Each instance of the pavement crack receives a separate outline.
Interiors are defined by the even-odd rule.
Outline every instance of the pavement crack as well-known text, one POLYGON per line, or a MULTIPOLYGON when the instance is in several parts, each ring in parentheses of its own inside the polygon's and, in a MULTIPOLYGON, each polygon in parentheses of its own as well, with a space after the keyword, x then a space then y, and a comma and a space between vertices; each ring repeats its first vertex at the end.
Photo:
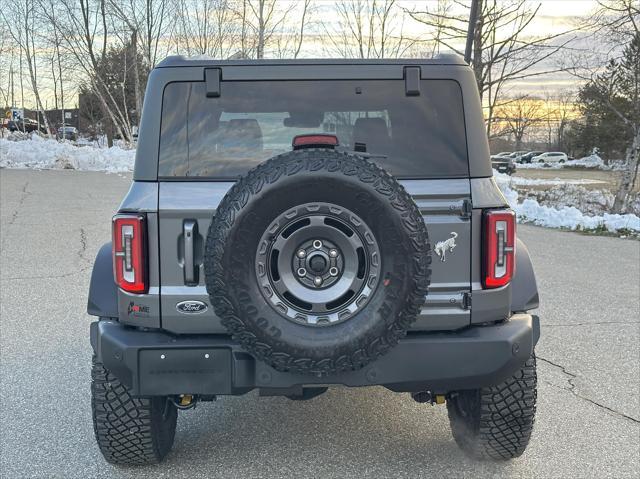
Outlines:
MULTIPOLYGON (((29 185, 29 180, 22 186, 19 200, 17 205, 15 209, 12 213, 11 218, 7 221, 6 226, 8 227, 13 225, 17 219, 19 215, 20 209, 23 205, 26 199, 31 193, 27 189, 29 185)), ((0 249, 4 250, 6 235, 1 235, 0 249)))
POLYGON ((577 375, 566 370, 565 366, 560 365, 538 355, 537 354, 535 359, 540 360, 560 369, 565 375, 570 376, 570 378, 569 382, 571 386, 575 387, 575 385, 571 383, 572 379, 578 377, 577 375))
POLYGON ((640 324, 636 321, 604 321, 600 322, 595 322, 573 323, 546 324, 542 325, 545 327, 571 327, 575 326, 577 327, 581 326, 604 325, 613 324, 611 325, 621 324, 632 325, 636 325, 640 324))
POLYGON ((18 217, 20 208, 24 203, 26 199, 31 193, 27 190, 29 183, 27 180, 21 189, 20 197, 18 201, 18 204, 13 212, 11 217, 7 223, 7 225, 13 225, 18 217))
POLYGON ((92 267, 88 266, 75 271, 58 275, 44 275, 32 276, 16 277, 12 277, 0 278, 1 281, 20 280, 32 280, 51 279, 55 279, 64 278, 76 275, 88 270, 92 267))
POLYGON ((580 394, 576 389, 576 385, 574 381, 579 376, 569 371, 562 365, 537 355, 536 359, 547 363, 561 370, 564 375, 568 377, 567 382, 569 386, 565 388, 557 386, 548 382, 546 383, 550 385, 569 392, 576 397, 592 404, 613 414, 636 423, 640 425, 640 419, 635 418, 626 414, 611 408, 580 394))
POLYGON ((82 226, 80 229, 80 244, 81 248, 77 253, 80 260, 88 264, 92 264, 91 260, 85 257, 85 254, 87 250, 87 235, 85 230, 82 226))

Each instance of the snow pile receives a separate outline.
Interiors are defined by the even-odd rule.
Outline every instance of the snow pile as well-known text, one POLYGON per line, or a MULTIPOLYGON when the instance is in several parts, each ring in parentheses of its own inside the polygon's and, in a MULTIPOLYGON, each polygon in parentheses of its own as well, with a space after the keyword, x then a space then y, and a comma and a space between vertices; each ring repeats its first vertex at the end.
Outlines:
POLYGON ((519 164, 515 165, 517 169, 550 169, 573 168, 581 168, 607 170, 612 170, 616 171, 624 169, 626 165, 625 160, 612 160, 606 165, 604 161, 597 153, 592 153, 592 154, 582 158, 568 161, 561 163, 544 163, 536 162, 519 164))
POLYGON ((558 207, 542 205, 535 199, 527 198, 522 203, 518 203, 518 193, 512 188, 511 177, 494 170, 494 179, 521 222, 530 222, 537 225, 554 228, 567 228, 573 230, 594 230, 603 228, 610 232, 615 233, 621 230, 629 230, 640 233, 640 218, 634 214, 627 214, 623 215, 615 214, 589 215, 584 213, 574 206, 562 206, 558 207))
POLYGON ((518 186, 529 186, 546 185, 550 186, 567 185, 573 185, 596 184, 605 183, 604 181, 587 179, 562 179, 558 178, 552 179, 534 179, 515 176, 511 178, 511 184, 518 186))
POLYGON ((600 215, 610 211, 613 205, 614 199, 614 194, 607 190, 593 190, 577 185, 568 184, 545 190, 528 190, 520 193, 525 194, 525 198, 531 198, 537 200, 540 204, 554 207, 573 206, 586 214, 593 215, 600 215))
POLYGON ((537 225, 554 228, 568 228, 572 230, 580 229, 589 230, 604 228, 608 231, 614 233, 620 230, 628 230, 640 232, 640 219, 637 215, 629 214, 622 215, 616 214, 605 214, 601 216, 592 216, 586 215, 576 208, 565 206, 558 208, 540 205, 536 200, 530 199, 526 199, 521 204, 516 205, 516 212, 520 220, 524 222, 531 222, 537 225))
POLYGON ((533 163, 516 163, 516 170, 521 169, 559 169, 563 167, 565 163, 542 163, 537 162, 533 163))
POLYGON ((10 141, 6 139, 0 139, 0 168, 66 169, 97 171, 104 171, 114 173, 132 171, 135 157, 135 150, 127 150, 116 146, 109 148, 79 147, 67 142, 61 143, 51 139, 44 139, 37 135, 32 135, 30 140, 18 141, 10 141))
POLYGON ((574 160, 570 160, 565 163, 564 162, 564 166, 569 167, 594 168, 601 169, 606 169, 606 165, 600 156, 594 153, 586 157, 574 160))

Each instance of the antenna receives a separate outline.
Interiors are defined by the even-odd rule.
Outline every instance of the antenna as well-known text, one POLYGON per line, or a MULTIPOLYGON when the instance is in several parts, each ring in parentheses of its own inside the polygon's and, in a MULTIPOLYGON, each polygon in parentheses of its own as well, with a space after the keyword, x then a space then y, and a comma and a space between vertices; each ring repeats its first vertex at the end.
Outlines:
POLYGON ((480 0, 472 0, 470 11, 468 29, 466 43, 465 53, 464 58, 465 62, 470 63, 473 41, 475 33, 476 26, 478 13, 478 9, 480 0))

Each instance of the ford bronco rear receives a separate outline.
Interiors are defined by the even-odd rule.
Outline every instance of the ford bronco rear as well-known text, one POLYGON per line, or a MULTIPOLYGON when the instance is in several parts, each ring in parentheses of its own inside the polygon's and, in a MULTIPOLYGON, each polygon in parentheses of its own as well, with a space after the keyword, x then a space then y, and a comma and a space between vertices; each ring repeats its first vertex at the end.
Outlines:
POLYGON ((164 61, 151 73, 146 94, 132 185, 113 220, 113 240, 98 253, 91 281, 88 312, 99 320, 91 324, 93 421, 98 444, 107 461, 118 463, 148 463, 162 460, 173 444, 178 410, 224 395, 241 395, 257 388, 260 394, 310 400, 333 385, 385 387, 396 392, 409 392, 417 402, 447 403, 454 438, 464 451, 477 458, 509 459, 522 454, 530 438, 536 403, 535 345, 539 337, 539 319, 528 312, 539 305, 535 279, 526 247, 515 236, 515 217, 494 182, 480 102, 473 72, 460 58, 445 56, 430 60, 350 61, 214 61, 173 57, 164 61))

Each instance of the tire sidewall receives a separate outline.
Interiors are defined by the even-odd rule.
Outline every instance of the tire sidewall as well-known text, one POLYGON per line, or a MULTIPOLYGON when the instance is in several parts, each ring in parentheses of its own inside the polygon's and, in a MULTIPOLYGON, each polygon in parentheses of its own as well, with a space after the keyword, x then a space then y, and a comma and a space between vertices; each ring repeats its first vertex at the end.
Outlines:
POLYGON ((216 312, 222 317, 223 323, 248 349, 278 369, 299 370, 341 370, 361 367, 371 359, 385 353, 406 331, 417 314, 416 288, 424 298, 426 287, 424 276, 428 256, 428 244, 424 223, 416 207, 405 192, 402 198, 391 188, 396 181, 378 169, 378 175, 372 175, 371 165, 358 158, 325 151, 308 151, 303 154, 291 154, 273 159, 276 166, 266 164, 247 175, 245 184, 237 184, 225 200, 211 225, 207 244, 222 240, 224 247, 212 250, 208 247, 205 257, 205 270, 208 276, 207 285, 216 312), (380 276, 367 304, 344 322, 317 327, 296 323, 278 313, 266 299, 257 279, 255 264, 260 238, 275 218, 282 213, 306 203, 330 203, 349 210, 365 222, 376 238, 380 251, 380 276), (416 251, 422 248, 427 254, 416 258, 416 251), (266 178, 261 169, 279 177, 266 178), (313 168, 316 160, 325 168, 313 168))

